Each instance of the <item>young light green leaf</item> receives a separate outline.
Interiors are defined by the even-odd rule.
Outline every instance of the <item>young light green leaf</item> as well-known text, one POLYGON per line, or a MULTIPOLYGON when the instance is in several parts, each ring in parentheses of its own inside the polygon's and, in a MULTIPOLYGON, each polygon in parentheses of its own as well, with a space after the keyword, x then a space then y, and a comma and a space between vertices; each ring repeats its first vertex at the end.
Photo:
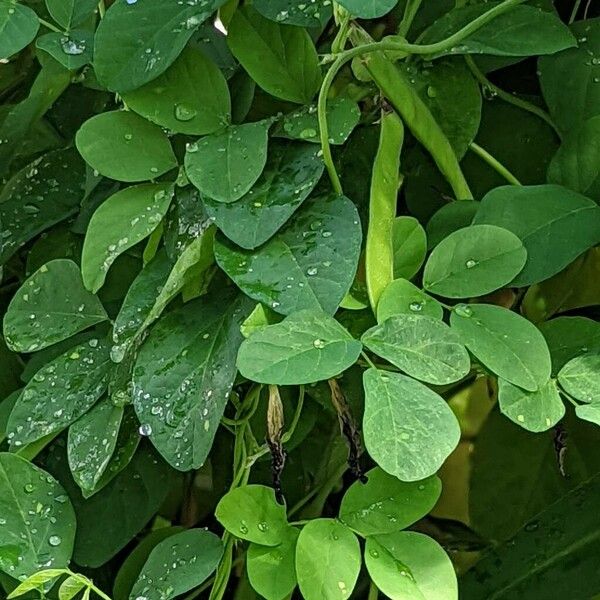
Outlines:
POLYGON ((281 600, 289 596, 297 584, 297 579, 295 567, 295 561, 296 547, 299 531, 293 527, 288 527, 285 531, 284 541, 276 547, 263 546, 252 543, 248 547, 246 564, 247 568, 248 578, 254 590, 267 600, 281 600))
POLYGON ((443 398, 416 380, 400 374, 383 372, 372 368, 364 372, 365 406, 363 429, 366 448, 371 456, 384 471, 404 481, 419 481, 434 474, 457 445, 460 438, 460 430, 457 419, 443 398))
POLYGON ((109 197, 94 213, 89 223, 83 247, 81 271, 86 288, 94 292, 98 291, 104 283, 108 271, 118 256, 144 239, 157 227, 166 213, 173 196, 173 189, 171 183, 159 184, 144 184, 128 187, 109 197))
POLYGON ((171 313, 159 322, 141 348, 133 373, 134 405, 141 424, 140 432, 148 436, 157 449, 172 466, 180 470, 198 469, 203 464, 209 452, 237 372, 235 360, 241 340, 240 325, 252 308, 247 299, 228 293, 221 293, 208 298, 200 298, 171 313))
POLYGON ((274 235, 309 195, 317 184, 323 172, 324 166, 316 148, 308 144, 274 141, 270 145, 265 169, 247 194, 234 203, 225 203, 216 201, 208 197, 203 198, 207 212, 222 232, 233 242, 246 249, 252 249, 264 243, 274 235))
POLYGON ((12 447, 17 448, 63 429, 87 412, 106 390, 110 361, 106 342, 93 338, 88 341, 71 349, 42 367, 27 384, 11 413, 8 425, 8 438, 12 447))
POLYGON ((600 402, 598 402, 589 404, 579 405, 575 407, 575 413, 579 418, 597 425, 600 425, 600 402))
MULTIPOLYGON (((532 6, 521 5, 514 7, 493 19, 457 44, 435 55, 440 56, 447 54, 489 54, 499 56, 527 56, 553 54, 576 45, 576 40, 569 30, 556 15, 532 6)), ((474 19, 500 3, 485 2, 474 5, 455 8, 439 19, 428 29, 423 39, 423 43, 431 44, 446 38, 455 33, 474 19)))
POLYGON ((387 286, 380 297, 377 307, 377 319, 379 323, 382 323, 391 316, 401 314, 416 314, 429 316, 441 320, 443 316, 443 307, 433 298, 425 293, 410 282, 405 279, 396 279, 387 286))
POLYGON ((44 589, 44 585, 60 577, 65 574, 66 569, 44 569, 33 574, 20 583, 7 597, 8 600, 21 596, 31 591, 41 591, 44 589))
POLYGON ((39 22, 36 14, 32 9, 16 0, 0 0, 0 59, 7 59, 21 50, 31 42, 35 37, 39 28, 39 22))
POLYGON ((529 321, 516 313, 499 306, 482 304, 458 305, 452 312, 450 319, 451 328, 456 332, 460 340, 480 362, 498 376, 517 386, 529 391, 536 391, 549 381, 551 369, 551 361, 548 347, 540 331, 529 321))
POLYGON ((6 342, 11 349, 20 352, 32 352, 62 341, 79 332, 107 319, 107 315, 99 299, 84 288, 79 269, 75 263, 69 260, 58 259, 49 262, 38 269, 19 289, 11 301, 4 318, 3 329, 6 342))
POLYGON ((306 384, 335 377, 355 363, 362 349, 361 343, 353 338, 336 320, 324 313, 311 310, 303 310, 292 314, 281 322, 258 330, 242 343, 238 355, 237 364, 241 374, 250 379, 262 383, 282 385, 306 384))
POLYGON ((215 510, 215 517, 228 531, 237 537, 265 546, 278 546, 288 538, 288 526, 285 506, 277 503, 273 489, 262 485, 245 485, 231 490, 221 498, 215 510))
POLYGON ((427 248, 427 237, 424 229, 414 217, 402 216, 395 219, 393 224, 392 233, 392 237, 394 260, 394 279, 400 278, 410 279, 418 272, 425 259, 427 248))
POLYGON ((174 534, 159 542, 151 552, 129 596, 131 600, 142 597, 151 600, 168 600, 185 593, 203 583, 216 568, 223 553, 223 545, 221 541, 214 533, 201 529, 191 529, 174 534))
POLYGON ((93 33, 85 30, 75 30, 67 33, 57 32, 51 32, 43 35, 37 38, 36 43, 37 48, 46 52, 66 68, 73 71, 78 69, 92 62, 93 37, 93 33))
POLYGON ((59 588, 58 592, 59 600, 71 600, 82 590, 86 587, 86 583, 84 579, 77 575, 70 575, 62 582, 59 588))
POLYGON ((550 56, 541 57, 538 64, 540 82, 544 98, 553 120, 563 134, 575 129, 588 119, 600 114, 600 85, 595 85, 600 79, 600 63, 591 59, 600 53, 600 18, 577 21, 570 26, 577 40, 577 47, 570 48, 550 56), (567 80, 570 85, 564 85, 567 80))
POLYGON ((46 7, 51 16, 60 26, 66 30, 71 30, 86 21, 94 12, 97 6, 96 0, 45 0, 46 7))
POLYGON ((230 119, 230 96, 225 78, 217 66, 199 50, 189 47, 184 49, 176 61, 160 76, 143 86, 123 95, 124 100, 129 108, 154 123, 177 133, 192 135, 201 135, 213 133, 228 123, 230 119))
POLYGON ((549 166, 548 171, 548 182, 561 185, 581 193, 587 193, 592 187, 595 189, 600 176, 600 115, 585 121, 578 127, 567 134, 563 139, 562 144, 549 166))
POLYGON ((483 199, 473 222, 475 224, 487 224, 505 228, 513 233, 521 240, 527 251, 527 261, 523 269, 511 283, 516 286, 526 286, 546 279, 560 271, 586 250, 600 242, 600 208, 591 200, 575 192, 557 185, 541 185, 537 186, 504 186, 493 189, 483 199))
POLYGON ((423 286, 428 291, 448 298, 463 298, 483 295, 499 289, 513 280, 524 267, 527 257, 527 252, 520 239, 508 230, 498 226, 478 224, 458 230, 452 233, 436 246, 426 263, 423 278, 423 286))
POLYGON ((416 532, 397 532, 367 538, 365 550, 365 563, 370 576, 381 591, 392 600, 458 600, 458 585, 454 567, 448 556, 440 545, 430 537, 416 532))
POLYGON ((32 162, 19 171, 5 184, 0 193, 0 221, 3 233, 0 243, 0 263, 6 262, 20 246, 40 233, 77 212, 84 192, 85 176, 85 164, 74 149, 62 149, 47 153, 32 162))
POLYGON ((501 412, 514 422, 524 428, 535 433, 548 430, 561 420, 565 413, 565 407, 560 397, 556 381, 552 379, 542 386, 536 392, 528 392, 500 378, 499 382, 498 399, 501 412))
POLYGON ((320 309, 333 314, 350 288, 357 268, 361 243, 361 231, 357 210, 347 197, 329 194, 308 199, 287 226, 260 248, 250 251, 240 249, 218 236, 215 245, 215 256, 218 264, 248 296, 267 305, 283 315, 302 309, 320 309))
POLYGON ((223 4, 225 0, 209 0, 191 3, 166 2, 162 0, 144 0, 140 2, 114 2, 108 9, 104 17, 100 22, 95 36, 94 65, 97 77, 109 90, 124 93, 138 88, 157 77, 167 69, 179 55, 196 29, 223 4))
POLYGON ((356 481, 347 490, 342 500, 339 513, 340 520, 363 536, 369 536, 394 532, 408 527, 429 513, 436 503, 441 493, 441 482, 438 477, 433 476, 418 482, 403 482, 377 467, 367 473, 367 482, 356 481))
POLYGON ((578 400, 587 403, 591 403, 600 402, 600 354, 585 354, 573 358, 562 367, 558 374, 558 380, 562 388, 569 394, 578 400))
POLYGON ((236 11, 229 25, 227 41, 233 54, 256 83, 268 93, 278 98, 301 104, 310 103, 322 82, 317 52, 309 33, 303 28, 283 25, 270 21, 249 6, 244 6, 236 11))
POLYGON ((252 5, 258 12, 269 19, 279 23, 304 27, 321 27, 331 18, 332 8, 331 3, 327 0, 317 0, 308 3, 303 0, 255 0, 252 5))
POLYGON ((339 4, 348 10, 353 16, 365 19, 373 19, 382 16, 391 11, 393 7, 397 4, 397 0, 342 0, 339 4))
MULTIPOLYGON (((340 96, 328 102, 326 116, 328 128, 329 142, 335 145, 344 144, 360 120, 360 110, 356 102, 344 96, 340 96)), ((319 130, 316 105, 312 104, 300 108, 284 116, 276 128, 273 135, 277 137, 284 137, 302 140, 307 142, 320 143, 319 130)), ((310 2, 307 6, 316 6, 310 2)))
POLYGON ((70 469, 74 479, 81 489, 89 493, 93 491, 106 469, 115 450, 124 410, 123 406, 116 406, 106 397, 94 406, 69 427, 67 449, 70 469))
POLYGON ((426 315, 400 314, 392 316, 364 333, 361 340, 365 346, 378 355, 387 360, 411 376, 422 381, 437 385, 443 385, 460 380, 468 374, 470 369, 470 361, 468 353, 456 334, 441 320, 426 315))
MULTIPOLYGON (((138 182, 154 179, 172 169, 178 164, 167 136, 159 127, 130 111, 112 111, 99 114, 87 120, 77 132, 75 142, 78 150, 86 162, 103 176, 120 181, 129 182, 138 182)), ((120 2, 112 6, 124 6, 120 2)))
POLYGON ((269 118, 261 121, 239 125, 232 125, 219 132, 201 138, 196 142, 187 146, 185 158, 185 169, 190 182, 199 189, 201 193, 218 202, 235 202, 247 193, 258 179, 265 167, 267 156, 268 130, 272 122, 269 118))
POLYGON ((56 569, 67 566, 72 553, 76 524, 73 508, 61 485, 49 474, 21 457, 8 453, 0 453, 0 513, 2 521, 0 528, 0 570, 17 579, 29 576, 44 568, 52 567, 56 569))

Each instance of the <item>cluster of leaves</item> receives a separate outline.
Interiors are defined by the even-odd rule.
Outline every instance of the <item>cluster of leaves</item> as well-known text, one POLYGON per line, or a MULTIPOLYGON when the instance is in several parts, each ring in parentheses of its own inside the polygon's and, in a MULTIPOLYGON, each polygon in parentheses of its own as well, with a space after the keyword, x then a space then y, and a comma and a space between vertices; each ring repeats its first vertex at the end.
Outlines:
POLYGON ((600 390, 600 165, 600 12, 582 0, 252 0, 0 0, 0 248, 3 337, 0 350, 0 584, 10 598, 169 600, 177 596, 254 600, 376 598, 380 592, 393 600, 452 600, 494 598, 589 598, 600 591, 598 570, 600 390))

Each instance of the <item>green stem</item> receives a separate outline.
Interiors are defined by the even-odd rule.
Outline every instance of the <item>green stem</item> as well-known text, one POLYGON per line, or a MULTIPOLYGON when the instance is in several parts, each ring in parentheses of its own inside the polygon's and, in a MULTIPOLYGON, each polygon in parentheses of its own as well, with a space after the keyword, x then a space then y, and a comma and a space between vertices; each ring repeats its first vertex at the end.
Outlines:
POLYGON ((98 4, 98 10, 100 19, 102 19, 106 13, 105 0, 100 0, 98 4))
POLYGON ((527 0, 506 0, 486 12, 446 39, 436 43, 423 45, 387 40, 365 44, 345 51, 337 56, 326 74, 321 86, 318 98, 318 120, 323 157, 334 191, 340 195, 344 192, 334 164, 329 141, 329 134, 327 120, 327 101, 332 84, 337 74, 347 62, 358 56, 374 52, 387 51, 398 51, 410 54, 419 54, 423 55, 434 54, 447 50, 458 44, 467 37, 498 16, 516 6, 525 2, 527 0))
POLYGON ((489 90, 496 96, 504 101, 535 115, 544 121, 560 136, 559 130, 548 113, 539 107, 531 103, 503 90, 492 83, 480 70, 471 56, 466 55, 465 59, 470 70, 481 85, 489 90))
POLYGON ((580 8, 581 0, 576 0, 573 7, 568 23, 571 24, 575 21, 579 8, 580 8))
POLYGON ((377 367, 367 354, 363 351, 361 351, 361 354, 365 361, 369 366, 370 368, 377 369, 377 367))
POLYGON ((370 584, 368 596, 368 600, 377 600, 379 596, 379 591, 374 582, 372 581, 371 580, 370 584))
POLYGON ((302 384, 300 387, 298 400, 293 418, 289 428, 282 436, 282 443, 287 443, 291 438, 294 433, 300 418, 303 407, 304 401, 305 389, 302 384))
POLYGON ((484 149, 474 142, 472 142, 469 147, 472 151, 485 161, 489 165, 499 174, 507 180, 510 184, 519 186, 522 185, 518 179, 503 165, 493 156, 484 149))
POLYGON ((398 35, 405 37, 410 29, 413 21, 421 5, 422 0, 407 0, 403 17, 398 29, 398 35))
POLYGON ((55 26, 47 21, 39 17, 38 18, 38 22, 39 20, 40 24, 54 32, 60 33, 64 33, 60 29, 55 26))

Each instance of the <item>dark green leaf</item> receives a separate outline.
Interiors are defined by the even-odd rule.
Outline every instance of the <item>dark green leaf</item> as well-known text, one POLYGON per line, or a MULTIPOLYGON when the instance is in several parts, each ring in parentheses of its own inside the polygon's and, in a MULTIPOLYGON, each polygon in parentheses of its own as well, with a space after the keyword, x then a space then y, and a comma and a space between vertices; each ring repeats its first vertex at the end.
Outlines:
POLYGON ((255 0, 253 3, 254 8, 264 16, 273 21, 286 24, 307 27, 321 27, 331 17, 332 11, 332 6, 330 0, 315 0, 315 2, 306 2, 303 0, 255 0))
POLYGON ((443 398, 416 380, 400 374, 383 372, 372 368, 364 372, 365 404, 363 427, 366 448, 371 456, 383 470, 403 481, 419 481, 434 474, 457 445, 460 437, 460 430, 456 418, 443 398))
POLYGON ((297 310, 311 308, 333 313, 349 290, 355 275, 360 251, 361 234, 359 221, 355 206, 345 196, 325 195, 307 200, 288 225, 264 245, 253 251, 241 250, 222 238, 217 238, 215 245, 215 256, 219 265, 247 295, 283 314, 289 314, 297 310))
POLYGON ((52 32, 39 37, 36 41, 36 47, 48 53, 62 65, 66 68, 72 71, 80 68, 92 61, 93 34, 84 30, 75 30, 68 33, 52 32))
POLYGON ((0 569, 14 578, 27 577, 44 568, 51 567, 58 568, 67 566, 71 557, 76 525, 73 508, 60 484, 46 472, 20 457, 7 453, 0 453, 0 569))
MULTIPOLYGON (((175 167, 177 163, 167 136, 159 127, 128 111, 113 111, 99 114, 86 121, 77 132, 76 139, 77 148, 86 162, 103 176, 126 182, 136 182, 154 179, 175 167)), ((120 2, 112 6, 125 6, 120 2)))
POLYGON ((313 190, 323 173, 323 164, 315 147, 308 144, 274 142, 270 145, 266 165, 264 171, 249 191, 240 199, 233 203, 222 203, 205 196, 204 203, 208 213, 227 237, 243 248, 252 249, 262 244, 275 234, 313 190))
POLYGON ((397 0, 342 0, 339 4, 345 8, 354 16, 366 19, 373 19, 382 16, 392 10, 393 7, 397 4, 397 0))
POLYGON ((258 382, 282 385, 304 384, 335 377, 348 368, 358 359, 362 346, 336 321, 325 313, 308 310, 294 312, 280 323, 264 327, 258 330, 242 343, 238 356, 237 364, 243 376, 258 382))
POLYGON ((377 305, 377 321, 382 324, 385 320, 394 315, 405 314, 413 314, 426 315, 441 320, 443 316, 443 308, 435 299, 429 296, 410 282, 404 279, 398 279, 391 282, 384 290, 377 305))
POLYGON ((21 352, 32 352, 61 341, 108 318, 99 299, 84 288, 79 269, 75 263, 69 260, 57 259, 42 266, 21 286, 13 298, 4 317, 4 338, 11 349, 21 352))
POLYGON ((0 0, 0 59, 7 59, 28 45, 35 37, 39 28, 39 22, 36 13, 30 8, 14 0, 0 0))
POLYGON ((232 125, 217 133, 203 137, 196 142, 187 146, 185 161, 185 169, 190 181, 205 195, 219 202, 234 202, 246 194, 257 180, 265 167, 267 156, 268 131, 272 120, 267 119, 254 123, 247 123, 238 126, 232 125))
POLYGON ((93 14, 97 6, 96 0, 45 0, 48 11, 54 20, 64 29, 69 30, 81 24, 93 14))
POLYGON ((419 270, 425 259, 427 248, 427 238, 424 230, 415 218, 406 216, 395 218, 393 223, 392 238, 394 258, 393 257, 394 269, 394 278, 398 278, 411 279, 419 270))
POLYGON ((278 24, 263 17, 253 9, 246 6, 236 11, 229 25, 227 41, 232 52, 244 68, 259 86, 275 97, 302 104, 309 103, 317 91, 321 82, 321 76, 316 49, 307 31, 302 28, 278 24))
POLYGON ((479 207, 479 202, 463 200, 458 202, 451 202, 444 205, 434 213, 427 223, 426 230, 428 244, 428 248, 431 249, 438 245, 442 240, 455 231, 461 229, 470 225, 479 207))

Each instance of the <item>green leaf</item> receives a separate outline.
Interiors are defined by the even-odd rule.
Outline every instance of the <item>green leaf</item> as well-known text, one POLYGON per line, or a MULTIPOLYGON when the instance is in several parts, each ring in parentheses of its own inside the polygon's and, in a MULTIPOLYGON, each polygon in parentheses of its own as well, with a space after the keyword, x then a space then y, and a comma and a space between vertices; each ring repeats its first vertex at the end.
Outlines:
POLYGON ((385 320, 394 315, 405 314, 416 314, 429 316, 441 320, 443 316, 443 308, 436 300, 425 293, 410 282, 405 279, 396 279, 389 284, 384 290, 377 305, 377 321, 382 324, 385 320))
POLYGON ((78 565, 93 568, 103 565, 136 536, 156 513, 170 491, 176 488, 177 484, 176 472, 149 450, 149 446, 142 445, 127 467, 120 473, 102 490, 88 499, 84 499, 70 474, 64 445, 55 445, 51 447, 47 461, 48 470, 56 476, 64 487, 72 501, 77 519, 77 531, 73 559, 78 565))
POLYGON ((539 77, 543 95, 552 117, 562 134, 574 130, 590 118, 600 114, 600 85, 595 85, 600 75, 600 64, 591 58, 600 54, 600 18, 577 21, 571 25, 571 29, 577 40, 578 46, 550 56, 539 58, 539 77))
POLYGON ((16 173, 5 185, 0 193, 0 221, 3 233, 0 243, 0 263, 6 262, 23 244, 50 227, 76 213, 83 195, 85 179, 85 164, 74 149, 52 151, 35 160, 16 173))
POLYGON ((356 272, 361 244, 361 229, 356 208, 347 197, 330 194, 308 199, 287 226, 260 248, 252 251, 241 250, 219 236, 215 243, 215 256, 218 264, 248 296, 267 305, 283 315, 302 309, 320 309, 333 314, 351 286, 356 272))
POLYGON ((89 492, 93 491, 108 466, 116 446, 124 410, 123 406, 116 406, 108 399, 104 399, 91 408, 87 413, 82 416, 69 428, 67 445, 69 465, 74 479, 81 489, 89 492))
MULTIPOLYGON (((327 103, 326 118, 328 127, 329 143, 336 145, 344 144, 360 120, 360 109, 356 102, 344 96, 339 96, 327 103)), ((274 136, 301 140, 320 144, 319 129, 316 103, 298 109, 285 115, 275 129, 274 136)), ((307 7, 315 6, 315 4, 309 3, 307 7)))
POLYGON ((65 574, 66 569, 44 569, 46 570, 39 571, 28 577, 13 590, 7 597, 9 600, 25 594, 30 591, 39 590, 40 592, 44 589, 44 585, 65 574))
MULTIPOLYGON (((174 168, 177 163, 168 138, 161 128, 128 111, 112 111, 99 114, 87 120, 78 131, 75 140, 77 148, 85 161, 102 175, 119 181, 130 182, 138 182, 153 179, 174 168)), ((125 6, 120 2, 112 6, 125 6)))
POLYGON ((295 563, 300 590, 305 600, 345 600, 350 597, 358 579, 361 563, 359 542, 353 533, 344 524, 332 519, 317 518, 310 521, 304 526, 298 538, 295 563))
POLYGON ((51 32, 43 35, 37 38, 36 43, 37 48, 46 52, 66 68, 73 71, 78 69, 92 62, 93 37, 93 33, 83 30, 75 30, 67 33, 55 32, 51 32))
POLYGON ((379 589, 391 600, 458 600, 458 585, 453 564, 441 546, 433 539, 423 534, 415 532, 396 532, 382 535, 367 538, 365 550, 365 561, 369 574, 379 589))
POLYGON ((151 552, 130 594, 132 600, 141 596, 153 600, 170 600, 202 584, 216 568, 223 553, 223 545, 220 539, 211 532, 201 529, 190 529, 175 534, 161 541, 151 552))
POLYGON ((548 382, 551 370, 551 362, 549 350, 542 334, 533 324, 516 313, 499 306, 484 304, 458 305, 449 318, 451 327, 473 355, 486 367, 498 376, 517 386, 529 391, 536 391, 548 382))
POLYGON ((45 0, 46 7, 54 20, 64 29, 69 30, 81 24, 92 16, 97 6, 96 0, 45 0))
POLYGON ((133 374, 134 406, 143 430, 161 454, 174 468, 185 471, 198 468, 203 465, 209 452, 236 375, 235 357, 242 339, 239 327, 252 308, 246 298, 222 293, 209 299, 200 298, 167 315, 156 325, 140 350, 133 374))
POLYGON ((22 458, 10 453, 0 453, 0 512, 2 523, 0 530, 0 570, 17 579, 27 577, 44 568, 59 568, 67 566, 71 557, 76 525, 73 509, 60 484, 46 472, 22 458))
POLYGON ((8 425, 8 436, 11 446, 16 448, 63 429, 87 412, 106 390, 108 373, 110 366, 107 344, 93 337, 91 340, 75 347, 43 366, 33 377, 26 386, 11 412, 8 425), (57 396, 56 387, 62 391, 57 396))
POLYGON ((446 135, 459 159, 463 157, 477 134, 481 119, 482 99, 479 86, 463 59, 449 57, 432 63, 428 62, 407 64, 399 63, 409 79, 446 135))
POLYGON ((394 255, 394 278, 399 278, 410 279, 417 273, 425 259, 427 248, 427 241, 425 231, 415 218, 406 216, 395 218, 393 225, 392 239, 394 255))
POLYGON ((539 324, 539 328, 545 338, 549 348, 552 360, 552 375, 556 376, 562 367, 573 358, 585 352, 600 353, 600 323, 584 317, 559 317, 539 324))
POLYGON ((367 473, 367 483, 356 481, 348 488, 342 500, 339 513, 340 520, 363 536, 369 536, 394 532, 408 527, 429 513, 436 503, 441 493, 441 482, 435 475, 419 482, 403 482, 377 467, 367 473))
POLYGON ((527 252, 518 237, 506 229, 497 226, 478 224, 458 230, 450 234, 435 247, 426 263, 423 278, 424 289, 430 292, 451 298, 461 298, 484 295, 500 288, 512 281, 522 269, 527 259, 527 252))
POLYGON ((575 407, 575 412, 578 417, 583 420, 588 421, 597 425, 600 425, 600 401, 595 403, 582 405, 575 407))
POLYGON ((231 241, 244 248, 252 249, 264 243, 274 235, 311 193, 317 184, 323 172, 324 166, 317 149, 309 144, 279 142, 275 141, 270 145, 265 169, 249 191, 237 201, 233 203, 224 203, 205 197, 204 202, 208 215, 212 217, 219 228, 231 241))
POLYGON ((107 272, 118 256, 144 239, 157 227, 167 211, 173 196, 173 189, 171 183, 160 184, 144 184, 128 187, 109 197, 94 213, 88 226, 83 248, 81 269, 84 283, 87 289, 96 292, 103 286, 107 272))
POLYGON ((364 372, 363 378, 365 393, 365 409, 363 421, 363 430, 366 448, 373 459, 384 471, 404 481, 419 481, 434 474, 458 444, 460 437, 460 430, 456 418, 443 398, 416 380, 400 374, 383 372, 372 368, 364 372))
POLYGON ((265 546, 279 546, 288 536, 287 531, 289 527, 287 520, 285 506, 277 503, 273 489, 262 485, 245 485, 231 490, 221 498, 215 510, 215 517, 229 532, 239 538, 265 546))
POLYGON ((58 594, 59 594, 59 600, 71 600, 82 590, 86 587, 86 581, 77 575, 72 575, 68 577, 61 583, 58 594))
POLYGON ((465 347, 461 344, 457 335, 441 320, 426 315, 406 314, 398 314, 390 317, 380 324, 373 327, 363 334, 361 340, 366 347, 399 368, 407 374, 422 381, 437 385, 443 385, 460 380, 468 374, 470 369, 470 359, 465 347))
POLYGON ((600 242, 600 208, 591 200, 575 192, 556 185, 541 185, 539 186, 503 186, 490 191, 483 199, 474 220, 474 224, 487 224, 505 228, 520 238, 527 251, 527 261, 522 271, 511 283, 516 286, 524 286, 544 280, 559 272, 587 249, 600 242))
POLYGON ((0 0, 0 59, 7 59, 18 52, 30 43, 35 37, 39 28, 39 22, 36 13, 30 8, 14 0, 0 0))
POLYGON ((501 412, 514 422, 527 430, 535 433, 548 430, 561 420, 565 413, 565 407, 560 397, 556 381, 552 379, 535 392, 529 392, 515 386, 502 379, 499 379, 498 399, 501 412))
POLYGON ((568 361, 561 369, 558 374, 558 380, 562 388, 569 394, 578 400, 587 403, 594 403, 600 401, 600 354, 586 354, 576 357, 568 361))
POLYGON ((310 383, 335 377, 355 363, 359 356, 362 348, 361 343, 353 338, 339 323, 325 313, 308 310, 302 310, 292 314, 281 322, 258 330, 242 343, 238 354, 237 365, 242 375, 254 381, 280 385, 290 385, 310 383))
POLYGON ((246 559, 248 578, 255 591, 267 600, 281 600, 291 594, 297 583, 295 564, 296 545, 299 534, 298 530, 293 527, 288 527, 285 531, 284 540, 276 547, 269 547, 251 543, 248 548, 246 559))
MULTIPOLYGON (((501 14, 480 28, 456 45, 434 55, 441 56, 448 54, 487 54, 499 56, 527 56, 553 54, 576 45, 576 41, 566 25, 562 23, 558 16, 531 6, 520 5, 501 14)), ((439 19, 428 29, 422 41, 427 44, 438 42, 455 33, 470 22, 501 2, 483 2, 472 6, 455 8, 439 19)))
POLYGON ((230 96, 225 78, 217 66, 199 50, 187 47, 178 58, 163 74, 140 88, 122 95, 129 108, 151 121, 174 132, 192 135, 211 134, 230 122, 230 96))
POLYGON ((271 20, 289 25, 294 25, 304 27, 320 27, 328 21, 332 13, 331 3, 327 0, 315 0, 315 2, 306 2, 303 0, 255 0, 252 5, 259 13, 271 20))
POLYGON ((250 7, 245 6, 236 10, 228 28, 227 42, 233 54, 259 87, 275 97, 301 104, 309 103, 319 88, 321 81, 321 75, 316 48, 308 32, 302 28, 278 24, 266 19, 250 7))
POLYGON ((230 126, 219 132, 201 138, 196 142, 187 146, 185 158, 185 169, 190 182, 199 189, 201 193, 219 202, 234 202, 246 194, 261 175, 266 164, 267 156, 268 130, 272 122, 269 118, 258 122, 230 126))
POLYGON ((165 2, 161 0, 144 0, 140 2, 114 2, 109 8, 99 24, 95 38, 95 71, 98 78, 109 90, 124 93, 138 88, 157 77, 167 69, 179 55, 198 26, 206 20, 223 4, 225 0, 209 0, 193 4, 165 2))
POLYGON ((99 299, 84 288, 79 269, 75 263, 69 260, 58 259, 49 262, 38 269, 31 277, 27 279, 11 300, 4 318, 3 328, 5 340, 10 348, 19 352, 32 352, 59 342, 108 318, 99 299))
POLYGON ((594 558, 600 539, 600 514, 596 509, 598 495, 600 491, 600 476, 595 476, 553 504, 530 521, 510 540, 501 545, 492 548, 461 580, 461 598, 472 600, 487 598, 497 600, 508 600, 514 598, 591 598, 596 594, 600 584, 600 579, 594 558))
POLYGON ((595 188, 600 176, 600 114, 584 122, 577 128, 567 134, 564 138, 561 146, 549 166, 548 173, 548 181, 553 183, 562 185, 578 192, 585 193, 589 191, 591 187, 595 188))
POLYGON ((445 204, 431 216, 426 226, 426 232, 428 244, 428 248, 432 249, 439 244, 442 240, 455 231, 461 229, 470 225, 479 207, 479 203, 474 201, 464 200, 445 204))
POLYGON ((366 19, 373 19, 384 15, 392 10, 397 3, 397 0, 342 0, 339 4, 348 10, 353 16, 366 19))

